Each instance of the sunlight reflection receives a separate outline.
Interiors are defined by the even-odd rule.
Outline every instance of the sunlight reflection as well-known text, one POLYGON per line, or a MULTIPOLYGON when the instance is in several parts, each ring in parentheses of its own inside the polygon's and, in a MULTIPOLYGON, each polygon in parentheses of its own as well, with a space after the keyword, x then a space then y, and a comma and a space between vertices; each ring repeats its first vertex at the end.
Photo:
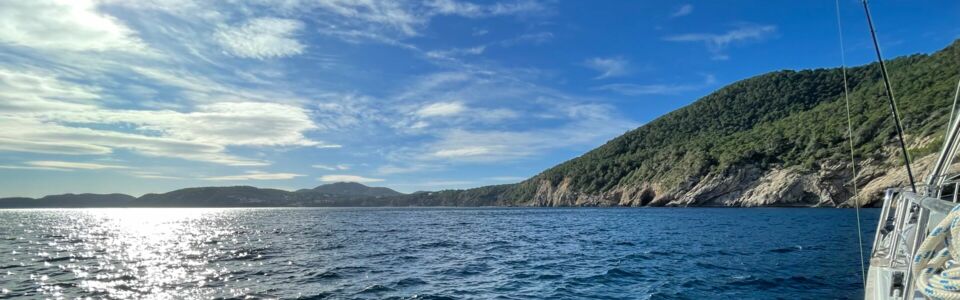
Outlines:
POLYGON ((97 255, 100 272, 95 276, 82 281, 80 286, 92 291, 105 293, 117 298, 140 298, 146 296, 153 298, 169 298, 174 295, 184 296, 191 291, 185 287, 202 287, 219 277, 220 273, 215 266, 208 266, 208 261, 218 257, 220 251, 215 248, 204 248, 204 244, 216 242, 219 236, 231 233, 228 223, 215 221, 216 217, 225 209, 99 209, 86 211, 88 218, 78 219, 87 240, 91 239, 95 241, 91 246, 104 254, 97 255), (168 294, 173 286, 176 294, 168 294))

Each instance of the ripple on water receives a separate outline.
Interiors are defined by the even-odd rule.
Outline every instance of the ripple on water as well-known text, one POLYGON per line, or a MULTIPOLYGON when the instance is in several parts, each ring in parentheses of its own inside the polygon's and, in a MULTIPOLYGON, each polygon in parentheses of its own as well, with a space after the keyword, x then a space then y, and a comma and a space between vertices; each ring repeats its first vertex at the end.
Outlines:
MULTIPOLYGON (((859 298, 854 272, 859 266, 851 221, 852 213, 845 210, 679 209, 342 209, 100 209, 78 210, 0 210, 0 297, 141 299, 146 298, 207 299, 631 299, 682 299, 859 298)), ((876 211, 866 210, 864 215, 875 219, 876 211)))

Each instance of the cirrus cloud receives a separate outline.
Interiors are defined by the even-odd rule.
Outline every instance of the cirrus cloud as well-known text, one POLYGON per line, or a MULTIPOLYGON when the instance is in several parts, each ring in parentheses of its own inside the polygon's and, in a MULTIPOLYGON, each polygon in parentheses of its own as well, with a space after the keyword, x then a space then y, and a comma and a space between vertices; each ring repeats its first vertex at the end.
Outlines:
POLYGON ((243 174, 238 175, 218 176, 202 178, 203 180, 220 181, 235 181, 258 180, 283 180, 306 176, 302 174, 288 173, 271 173, 259 171, 247 171, 243 174))
POLYGON ((384 179, 372 178, 354 175, 325 175, 318 178, 320 181, 327 182, 355 182, 360 183, 379 182, 384 181, 384 179))
POLYGON ((725 49, 732 43, 752 40, 762 40, 772 36, 777 33, 777 27, 773 25, 741 24, 736 28, 723 33, 693 33, 674 35, 665 37, 664 40, 675 42, 701 42, 705 44, 708 50, 712 55, 712 59, 717 60, 724 60, 729 59, 728 55, 724 53, 725 49))
POLYGON ((304 27, 303 23, 297 20, 274 18, 258 18, 247 21, 244 25, 221 28, 215 34, 215 38, 231 55, 247 58, 264 59, 297 55, 303 53, 306 46, 295 39, 294 35, 304 27))

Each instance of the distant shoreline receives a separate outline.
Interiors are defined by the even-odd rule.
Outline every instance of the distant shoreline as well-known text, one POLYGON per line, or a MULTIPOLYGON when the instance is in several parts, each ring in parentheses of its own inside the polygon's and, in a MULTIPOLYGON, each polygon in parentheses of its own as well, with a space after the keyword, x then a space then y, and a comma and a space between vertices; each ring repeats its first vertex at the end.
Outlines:
MULTIPOLYGON (((685 207, 675 206, 92 206, 90 207, 0 207, 0 211, 5 210, 50 210, 73 209, 190 209, 209 209, 216 208, 239 209, 249 208, 250 209, 312 209, 319 208, 342 209, 381 209, 385 208, 400 209, 416 208, 421 209, 488 209, 492 208, 499 209, 768 209, 772 208, 783 209, 855 209, 851 207, 807 206, 752 206, 748 207, 734 206, 689 206, 685 207)), ((874 207, 864 207, 861 209, 878 209, 874 207)))
POLYGON ((703 205, 687 206, 669 205, 639 205, 635 202, 619 206, 617 202, 600 201, 573 205, 563 202, 545 202, 528 199, 505 197, 495 190, 491 193, 468 194, 461 190, 452 190, 404 194, 385 187, 370 187, 357 183, 340 182, 321 185, 314 188, 291 191, 242 186, 187 188, 160 194, 146 194, 139 197, 118 193, 110 194, 63 194, 32 198, 22 197, 0 198, 0 209, 31 209, 134 208, 306 208, 310 207, 329 208, 373 208, 432 207, 445 208, 491 207, 496 208, 506 207, 529 208, 558 207, 563 208, 664 207, 703 207, 726 208, 778 207, 783 208, 834 208, 834 206, 818 206, 803 202, 774 202, 770 205, 749 206, 727 205, 703 205))

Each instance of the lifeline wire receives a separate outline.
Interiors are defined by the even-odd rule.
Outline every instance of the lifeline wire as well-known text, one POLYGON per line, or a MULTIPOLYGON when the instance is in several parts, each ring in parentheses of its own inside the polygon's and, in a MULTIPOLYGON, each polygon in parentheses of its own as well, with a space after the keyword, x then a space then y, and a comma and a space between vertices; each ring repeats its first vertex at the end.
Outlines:
POLYGON ((841 21, 840 5, 839 0, 836 0, 836 12, 840 46, 842 79, 843 78, 844 97, 846 106, 847 129, 850 152, 852 175, 851 184, 852 182, 854 205, 856 213, 857 229, 861 267, 860 270, 862 282, 864 285, 864 289, 866 289, 865 259, 863 249, 863 241, 861 225, 860 205, 857 199, 858 193, 858 189, 856 180, 858 175, 856 165, 856 161, 854 151, 854 145, 852 131, 852 121, 851 116, 845 57, 845 53, 841 21))

